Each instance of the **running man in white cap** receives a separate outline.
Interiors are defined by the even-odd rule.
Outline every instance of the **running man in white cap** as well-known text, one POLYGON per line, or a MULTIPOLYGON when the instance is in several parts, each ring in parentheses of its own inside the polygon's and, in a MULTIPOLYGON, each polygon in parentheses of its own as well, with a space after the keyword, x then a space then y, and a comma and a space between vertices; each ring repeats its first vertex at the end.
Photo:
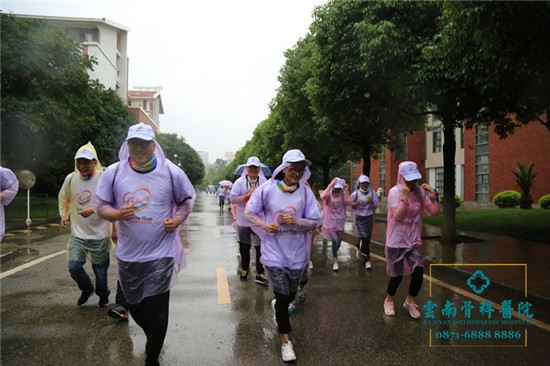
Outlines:
POLYGON ((111 224, 97 215, 91 205, 91 199, 98 183, 103 170, 98 160, 96 150, 89 141, 87 144, 79 148, 75 156, 75 171, 66 177, 58 196, 59 208, 61 219, 61 227, 65 230, 70 217, 71 227, 71 236, 67 245, 68 264, 69 272, 81 291, 81 295, 77 301, 78 306, 83 306, 94 292, 99 296, 98 307, 104 307, 108 305, 110 292, 107 281, 107 273, 110 262, 109 253, 113 245, 111 238, 111 224), (95 288, 84 268, 87 256, 90 258, 96 281, 95 288))
POLYGON ((102 176, 92 202, 93 206, 101 217, 115 222, 118 238, 116 254, 118 262, 120 285, 128 304, 131 316, 144 331, 147 338, 146 352, 146 366, 159 366, 159 357, 168 327, 170 288, 177 283, 177 274, 185 264, 185 255, 177 229, 189 215, 194 204, 196 193, 186 174, 166 158, 160 146, 156 141, 153 129, 147 125, 140 123, 129 127, 128 135, 119 152, 119 162, 108 167, 102 176))
POLYGON ((234 183, 230 193, 231 203, 236 205, 236 215, 237 237, 241 259, 241 269, 240 280, 246 280, 249 272, 251 243, 254 244, 256 255, 256 277, 255 282, 265 286, 269 285, 260 260, 261 254, 261 240, 258 235, 254 233, 250 227, 250 223, 245 216, 245 207, 252 193, 262 184, 267 180, 261 168, 261 164, 259 158, 253 156, 248 158, 245 169, 241 175, 234 183))

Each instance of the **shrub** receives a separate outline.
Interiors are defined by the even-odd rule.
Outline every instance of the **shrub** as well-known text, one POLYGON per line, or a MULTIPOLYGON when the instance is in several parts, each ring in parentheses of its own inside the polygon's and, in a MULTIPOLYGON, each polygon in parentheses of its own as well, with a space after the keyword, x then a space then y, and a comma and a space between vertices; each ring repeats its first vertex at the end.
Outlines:
POLYGON ((538 203, 541 208, 546 209, 550 209, 550 194, 543 196, 539 199, 538 203))
MULTIPOLYGON (((455 198, 454 202, 455 208, 459 208, 463 202, 463 201, 460 196, 455 194, 455 198)), ((443 195, 440 195, 439 197, 439 201, 442 206, 443 203, 443 195)))
POLYGON ((506 190, 508 191, 503 191, 495 195, 493 199, 493 203, 500 208, 505 208, 514 207, 519 205, 521 200, 521 195, 519 192, 512 190, 506 190))

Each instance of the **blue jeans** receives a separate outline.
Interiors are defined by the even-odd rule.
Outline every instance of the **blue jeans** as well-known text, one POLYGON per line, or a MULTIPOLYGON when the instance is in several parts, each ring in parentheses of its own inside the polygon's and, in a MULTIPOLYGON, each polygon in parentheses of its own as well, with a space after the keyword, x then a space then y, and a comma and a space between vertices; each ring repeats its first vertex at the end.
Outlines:
MULTIPOLYGON (((81 291, 92 292, 94 288, 90 278, 84 269, 85 262, 69 260, 68 266, 71 276, 75 281, 81 291)), ((98 296, 102 297, 110 295, 110 290, 108 289, 107 278, 107 271, 110 264, 110 258, 100 264, 91 264, 96 278, 96 286, 95 290, 98 296)))
POLYGON ((339 247, 340 249, 341 241, 332 240, 332 250, 333 258, 337 258, 338 255, 337 254, 339 247))

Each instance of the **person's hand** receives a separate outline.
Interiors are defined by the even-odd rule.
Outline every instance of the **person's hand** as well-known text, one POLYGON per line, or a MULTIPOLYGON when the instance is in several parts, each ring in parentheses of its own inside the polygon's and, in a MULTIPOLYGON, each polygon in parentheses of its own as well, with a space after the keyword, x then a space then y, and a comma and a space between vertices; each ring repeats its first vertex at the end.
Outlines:
POLYGON ((359 205, 361 203, 359 202, 361 201, 357 200, 353 202, 352 205, 354 207, 359 205))
POLYGON ((330 184, 332 185, 336 184, 337 181, 338 183, 338 178, 334 178, 331 182, 330 184))
POLYGON ((406 198, 410 192, 410 190, 406 184, 403 184, 402 189, 402 193, 403 193, 406 198))
POLYGON ((112 231, 111 238, 113 242, 113 243, 117 244, 118 238, 116 227, 113 223, 112 226, 112 231))
POLYGON ((294 216, 290 214, 283 214, 282 216, 283 220, 286 225, 290 225, 295 223, 294 216))
POLYGON ((347 183, 345 184, 344 185, 344 189, 347 193, 348 191, 348 189, 349 187, 347 183))
POLYGON ((163 218, 164 230, 165 232, 169 234, 173 233, 179 225, 180 224, 178 219, 165 218, 164 220, 163 218))
POLYGON ((436 194, 435 190, 429 185, 427 183, 423 183, 421 186, 421 188, 425 190, 431 194, 434 195, 436 194))
POLYGON ((115 210, 115 220, 123 221, 127 221, 131 220, 134 216, 134 212, 133 205, 132 203, 127 203, 119 210, 115 210))
POLYGON ((252 194, 258 187, 254 187, 245 195, 246 199, 247 200, 248 200, 252 194))
POLYGON ((77 212, 77 214, 82 216, 82 217, 86 218, 92 215, 94 212, 93 208, 88 208, 81 210, 77 212))
POLYGON ((0 195, 0 201, 1 203, 4 199, 4 197, 1 193, 0 195))
POLYGON ((370 202, 368 203, 372 202, 372 197, 370 196, 367 197, 367 202, 370 202))
POLYGON ((67 219, 68 221, 67 217, 61 217, 61 221, 60 224, 63 229, 66 229, 67 227, 67 219))
POLYGON ((270 233, 276 233, 279 227, 279 224, 275 222, 268 224, 267 231, 270 233))

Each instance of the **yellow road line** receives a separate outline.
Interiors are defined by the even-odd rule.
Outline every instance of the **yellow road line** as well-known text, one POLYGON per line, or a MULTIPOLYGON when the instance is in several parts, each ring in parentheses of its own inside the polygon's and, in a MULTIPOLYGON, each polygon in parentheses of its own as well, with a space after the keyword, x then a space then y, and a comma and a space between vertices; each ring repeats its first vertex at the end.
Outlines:
POLYGON ((18 272, 31 267, 44 261, 48 260, 61 254, 62 254, 66 253, 66 249, 61 251, 57 252, 41 258, 35 260, 27 263, 18 267, 5 272, 0 274, 0 279, 2 279, 18 272))
POLYGON ((214 236, 215 238, 219 238, 221 237, 221 233, 219 229, 215 229, 214 232, 214 236))
MULTIPOLYGON (((431 281, 440 286, 446 288, 463 296, 474 300, 480 303, 490 301, 482 297, 468 292, 457 287, 437 279, 426 274, 422 275, 426 280, 431 281)), ((521 320, 527 320, 531 322, 536 326, 547 331, 550 331, 550 324, 537 320, 533 318, 520 317, 517 311, 512 311, 512 316, 521 320)), ((502 310, 502 306, 491 301, 491 306, 493 308, 497 310, 502 310)), ((386 262, 386 258, 372 253, 371 252, 371 256, 380 260, 386 262)), ((345 242, 347 244, 355 248, 355 245, 345 242)), ((431 282, 430 287, 431 289, 431 282)))
POLYGON ((218 304, 230 304, 231 301, 228 282, 225 268, 217 268, 217 276, 218 298, 218 304))

